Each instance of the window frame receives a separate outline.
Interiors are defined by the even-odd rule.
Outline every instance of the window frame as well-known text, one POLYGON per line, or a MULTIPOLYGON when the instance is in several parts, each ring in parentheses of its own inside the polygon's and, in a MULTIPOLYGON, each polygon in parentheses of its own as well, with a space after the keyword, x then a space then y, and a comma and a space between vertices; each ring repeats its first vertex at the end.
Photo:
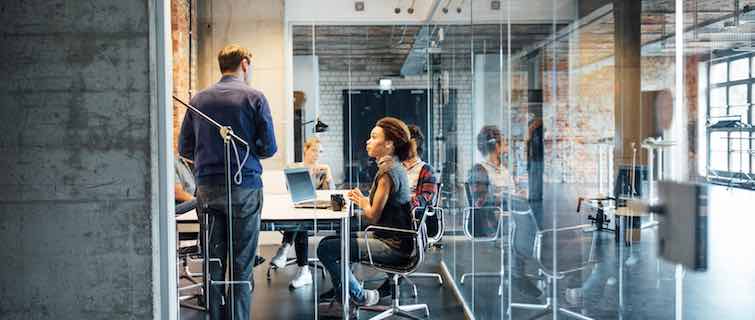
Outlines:
MULTIPOLYGON (((732 116, 732 108, 740 108, 745 105, 747 109, 746 116, 741 121, 753 126, 754 99, 755 79, 755 73, 753 69, 755 61, 755 53, 746 53, 744 54, 733 54, 709 60, 706 67, 706 85, 705 89, 706 97, 706 122, 710 124, 711 116, 711 91, 718 88, 725 88, 725 116, 732 116), (731 80, 731 63, 742 59, 748 59, 748 78, 737 80, 731 80), (746 104, 733 106, 730 104, 731 98, 731 88, 739 85, 745 85, 747 90, 746 104), (726 80, 719 83, 711 83, 713 65, 726 64, 725 68, 726 72, 726 80)), ((707 169, 706 175, 709 177, 718 177, 732 179, 743 177, 743 176, 755 174, 755 169, 753 166, 755 155, 749 154, 745 157, 750 157, 747 161, 748 168, 738 171, 739 168, 732 168, 734 155, 738 154, 731 145, 732 140, 727 138, 726 147, 726 170, 717 170, 712 168, 712 137, 713 132, 726 132, 726 136, 730 137, 740 132, 748 132, 747 136, 751 139, 742 142, 742 148, 753 149, 753 137, 755 137, 755 128, 744 128, 740 130, 722 129, 713 129, 706 127, 706 163, 707 169)))

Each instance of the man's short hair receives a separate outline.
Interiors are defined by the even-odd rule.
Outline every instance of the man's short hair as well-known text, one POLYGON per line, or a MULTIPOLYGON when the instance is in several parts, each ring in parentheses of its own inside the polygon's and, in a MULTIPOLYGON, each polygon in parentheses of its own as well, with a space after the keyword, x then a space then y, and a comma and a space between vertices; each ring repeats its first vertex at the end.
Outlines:
POLYGON ((231 44, 221 49, 218 55, 218 61, 221 72, 236 71, 240 65, 243 59, 247 59, 251 64, 252 55, 251 51, 247 49, 235 44, 231 44))

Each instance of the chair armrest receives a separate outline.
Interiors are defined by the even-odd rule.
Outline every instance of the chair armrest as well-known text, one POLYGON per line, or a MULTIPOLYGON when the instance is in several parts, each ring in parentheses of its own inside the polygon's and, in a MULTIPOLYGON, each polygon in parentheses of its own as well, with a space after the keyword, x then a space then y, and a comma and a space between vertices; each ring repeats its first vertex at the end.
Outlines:
POLYGON ((412 235, 416 235, 418 231, 412 230, 388 227, 378 226, 376 226, 372 225, 367 227, 364 231, 366 232, 372 230, 390 231, 391 232, 404 233, 412 235))

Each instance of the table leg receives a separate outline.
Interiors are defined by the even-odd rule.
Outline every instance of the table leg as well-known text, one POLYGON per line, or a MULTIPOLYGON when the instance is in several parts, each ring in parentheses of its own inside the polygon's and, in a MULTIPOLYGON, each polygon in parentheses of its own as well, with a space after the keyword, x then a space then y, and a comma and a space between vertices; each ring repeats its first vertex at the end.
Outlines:
POLYGON ((349 319, 349 284, 348 271, 350 258, 349 257, 350 232, 349 223, 349 215, 348 215, 342 219, 341 226, 341 238, 342 242, 341 251, 341 272, 342 308, 343 312, 342 315, 343 319, 349 319))

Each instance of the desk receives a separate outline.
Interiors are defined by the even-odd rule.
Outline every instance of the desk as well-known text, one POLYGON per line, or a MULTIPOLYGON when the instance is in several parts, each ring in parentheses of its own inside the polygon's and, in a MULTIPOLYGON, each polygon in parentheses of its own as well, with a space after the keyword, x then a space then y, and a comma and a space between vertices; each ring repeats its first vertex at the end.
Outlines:
MULTIPOLYGON (((346 201, 346 208, 341 211, 334 211, 330 209, 295 208, 288 193, 272 192, 263 194, 263 206, 261 214, 261 222, 260 231, 275 231, 301 225, 308 228, 321 221, 333 227, 340 224, 341 248, 341 272, 343 319, 349 319, 349 300, 347 270, 349 266, 349 242, 350 238, 349 221, 353 207, 351 202, 345 195, 348 190, 317 190, 317 199, 330 199, 331 194, 343 194, 346 201)), ((179 232, 199 232, 197 210, 192 210, 176 217, 177 228, 179 232)), ((203 254, 207 252, 203 250, 203 254)))

